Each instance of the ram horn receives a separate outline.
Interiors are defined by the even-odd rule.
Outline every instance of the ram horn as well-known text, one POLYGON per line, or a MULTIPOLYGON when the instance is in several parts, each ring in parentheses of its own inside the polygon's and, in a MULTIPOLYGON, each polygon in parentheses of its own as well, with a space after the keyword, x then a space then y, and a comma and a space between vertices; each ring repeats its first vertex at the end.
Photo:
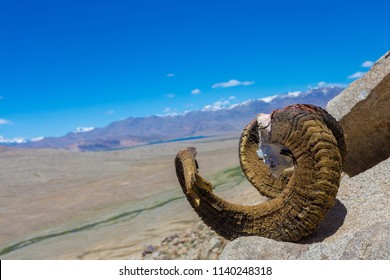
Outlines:
POLYGON ((241 165, 248 179, 261 193, 272 199, 257 205, 242 205, 230 203, 212 192, 213 185, 198 174, 198 164, 196 160, 196 149, 192 147, 179 151, 175 159, 175 164, 177 176, 184 193, 192 206, 203 221, 220 235, 228 239, 233 239, 241 236, 256 235, 282 241, 296 241, 314 231, 326 215, 330 207, 334 204, 339 184, 343 162, 346 152, 342 130, 334 119, 324 110, 316 106, 303 104, 289 106, 281 110, 274 111, 269 118, 270 124, 264 125, 259 119, 252 122, 245 128, 240 140, 239 151, 241 165), (293 163, 293 170, 283 172, 277 179, 264 162, 258 158, 257 151, 262 141, 280 148, 281 153, 291 158, 293 163))
MULTIPOLYGON (((241 167, 248 180, 262 195, 271 198, 278 196, 287 184, 289 179, 291 176, 291 172, 287 171, 281 174, 281 176, 277 178, 272 175, 270 168, 260 159, 257 153, 258 152, 261 133, 259 131, 259 126, 258 119, 253 119, 244 129, 239 142, 239 156, 241 167)), ((282 110, 298 109, 318 115, 330 130, 336 139, 337 143, 342 159, 342 164, 344 164, 346 158, 347 152, 343 130, 337 121, 326 111, 320 107, 308 104, 298 104, 294 105, 290 105, 282 110)))

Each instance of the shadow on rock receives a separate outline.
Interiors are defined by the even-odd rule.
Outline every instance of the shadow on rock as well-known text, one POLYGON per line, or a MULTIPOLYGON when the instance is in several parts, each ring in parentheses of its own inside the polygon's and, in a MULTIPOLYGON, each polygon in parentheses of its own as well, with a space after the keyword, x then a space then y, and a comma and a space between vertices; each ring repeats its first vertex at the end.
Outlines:
POLYGON ((314 243, 321 242, 326 238, 336 233, 339 228, 343 225, 345 218, 347 214, 347 210, 345 206, 336 198, 335 204, 329 211, 327 215, 318 228, 314 233, 300 240, 298 243, 303 244, 310 244, 314 243))

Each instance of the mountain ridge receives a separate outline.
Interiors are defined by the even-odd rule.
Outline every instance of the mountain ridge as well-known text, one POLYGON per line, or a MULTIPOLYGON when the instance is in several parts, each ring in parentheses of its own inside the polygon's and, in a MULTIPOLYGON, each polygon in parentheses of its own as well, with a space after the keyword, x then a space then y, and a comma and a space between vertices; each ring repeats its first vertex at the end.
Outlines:
POLYGON ((227 106, 206 106, 202 110, 173 115, 140 117, 135 118, 131 117, 126 119, 113 122, 104 127, 82 132, 72 132, 60 137, 49 137, 36 141, 19 144, 15 146, 30 148, 48 148, 65 149, 81 151, 94 151, 124 148, 139 145, 181 138, 199 136, 208 136, 239 131, 260 112, 269 113, 276 109, 285 107, 290 104, 303 103, 307 103, 325 107, 328 101, 340 93, 344 89, 339 87, 324 87, 322 88, 316 88, 303 92, 291 92, 258 99, 248 100, 244 102, 227 106))

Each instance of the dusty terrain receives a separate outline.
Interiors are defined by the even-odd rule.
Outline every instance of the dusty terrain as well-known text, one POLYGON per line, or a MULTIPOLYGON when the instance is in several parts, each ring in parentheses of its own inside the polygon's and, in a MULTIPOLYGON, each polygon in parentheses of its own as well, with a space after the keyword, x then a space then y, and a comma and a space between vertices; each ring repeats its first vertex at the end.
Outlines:
POLYGON ((164 238, 198 227, 199 219, 185 198, 176 179, 173 161, 178 150, 188 146, 197 147, 201 174, 217 185, 215 191, 223 197, 235 202, 256 203, 260 196, 252 189, 241 173, 237 154, 239 133, 233 135, 151 145, 116 151, 79 153, 61 150, 31 150, 0 148, 0 229, 0 259, 142 259, 142 252, 150 245, 159 244, 164 238), (250 195, 235 195, 242 192, 250 195))

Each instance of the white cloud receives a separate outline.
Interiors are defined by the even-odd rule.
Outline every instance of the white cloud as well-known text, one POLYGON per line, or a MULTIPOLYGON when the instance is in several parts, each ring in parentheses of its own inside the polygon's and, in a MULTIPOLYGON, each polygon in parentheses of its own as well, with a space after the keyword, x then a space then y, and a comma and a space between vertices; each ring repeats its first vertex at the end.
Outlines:
POLYGON ((20 144, 25 143, 28 141, 25 138, 21 137, 14 138, 10 139, 5 138, 1 136, 0 137, 0 143, 11 144, 20 144))
POLYGON ((173 93, 166 93, 168 94, 164 94, 163 96, 169 98, 174 98, 175 96, 175 94, 173 93))
POLYGON ((223 82, 217 83, 212 85, 212 88, 224 88, 240 86, 248 86, 254 84, 254 81, 241 81, 233 79, 227 82, 223 82))
POLYGON ((193 89, 191 92, 191 94, 195 94, 193 95, 200 94, 201 93, 200 89, 196 88, 197 89, 193 89))
POLYGON ((40 141, 44 139, 44 137, 38 137, 30 139, 32 142, 36 142, 40 141))
POLYGON ((320 87, 325 87, 327 83, 323 81, 319 81, 321 82, 318 82, 317 86, 320 87))
POLYGON ((228 105, 230 102, 226 100, 220 100, 222 101, 218 101, 213 104, 216 106, 221 106, 228 105))
MULTIPOLYGON (((348 84, 340 83, 330 83, 323 81, 321 81, 317 83, 317 87, 319 88, 328 87, 339 87, 344 88, 348 86, 348 84)), ((309 86, 309 88, 312 88, 312 86, 309 86)))
POLYGON ((212 105, 207 105, 203 107, 202 111, 213 111, 220 110, 228 107, 226 106, 230 104, 230 102, 226 100, 215 101, 212 105))
POLYGON ((274 96, 270 96, 263 98, 258 99, 260 100, 267 103, 271 102, 271 101, 277 97, 279 96, 277 95, 272 95, 274 96))
POLYGON ((156 115, 162 117, 170 116, 172 117, 180 115, 179 112, 178 114, 176 109, 169 108, 171 107, 166 107, 163 112, 165 113, 160 115, 161 114, 156 115))
POLYGON ((228 98, 229 100, 233 100, 237 98, 234 96, 229 96, 228 98))
POLYGON ((95 129, 94 127, 78 127, 72 132, 77 133, 82 133, 91 131, 95 129))
POLYGON ((348 75, 348 79, 356 79, 361 77, 366 73, 364 72, 358 71, 360 72, 357 72, 349 76, 348 75))
POLYGON ((362 63, 361 66, 361 67, 368 68, 372 67, 374 64, 374 62, 372 61, 366 61, 362 63))
POLYGON ((166 74, 166 77, 173 77, 176 75, 173 73, 170 73, 166 74))
POLYGON ((104 113, 107 115, 109 115, 114 114, 114 110, 109 110, 104 113))
POLYGON ((0 125, 9 124, 11 124, 11 121, 4 119, 0 119, 0 125))

